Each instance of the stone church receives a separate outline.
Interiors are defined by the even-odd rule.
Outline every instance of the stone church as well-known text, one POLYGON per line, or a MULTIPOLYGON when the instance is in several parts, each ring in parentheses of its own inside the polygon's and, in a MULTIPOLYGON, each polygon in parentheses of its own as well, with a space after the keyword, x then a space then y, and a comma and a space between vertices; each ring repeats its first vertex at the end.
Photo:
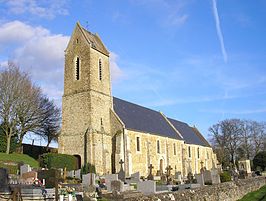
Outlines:
POLYGON ((197 173, 203 168, 209 169, 216 165, 216 156, 208 142, 195 127, 191 127, 187 124, 183 122, 169 118, 162 113, 112 96, 111 91, 109 53, 99 36, 90 32, 77 23, 69 42, 65 52, 64 87, 64 94, 62 100, 62 128, 59 140, 59 153, 70 154, 77 157, 81 166, 86 163, 94 165, 98 174, 113 173, 118 172, 120 168, 119 162, 122 158, 124 162, 123 166, 127 176, 138 171, 141 175, 147 176, 149 171, 148 166, 152 164, 154 174, 165 172, 166 167, 171 166, 175 172, 179 171, 186 176, 188 172, 197 173))

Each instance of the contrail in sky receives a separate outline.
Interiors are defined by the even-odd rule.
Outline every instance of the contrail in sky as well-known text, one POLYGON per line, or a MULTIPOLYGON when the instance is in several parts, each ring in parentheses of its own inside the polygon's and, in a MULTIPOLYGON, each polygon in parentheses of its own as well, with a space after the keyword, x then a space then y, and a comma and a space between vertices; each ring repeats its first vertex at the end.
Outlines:
POLYGON ((215 20, 216 25, 216 29, 217 33, 220 43, 221 49, 225 63, 227 62, 227 53, 225 49, 224 43, 223 36, 221 29, 219 17, 216 1, 217 0, 212 0, 213 6, 213 12, 215 20))

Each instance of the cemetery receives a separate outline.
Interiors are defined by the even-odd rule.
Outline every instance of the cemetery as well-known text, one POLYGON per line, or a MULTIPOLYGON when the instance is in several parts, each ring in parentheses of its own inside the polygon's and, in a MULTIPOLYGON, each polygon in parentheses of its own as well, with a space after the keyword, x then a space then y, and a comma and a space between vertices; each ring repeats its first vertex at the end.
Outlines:
MULTIPOLYGON (((65 161, 60 162, 66 166, 58 168, 50 167, 32 167, 28 164, 18 163, 18 169, 16 173, 8 168, 0 168, 0 200, 52 200, 66 201, 91 200, 186 200, 235 200, 242 197, 247 193, 258 189, 262 186, 266 184, 266 178, 263 176, 257 176, 250 170, 250 160, 239 161, 239 170, 230 171, 231 180, 224 183, 220 183, 225 181, 222 175, 226 172, 221 169, 213 167, 211 170, 207 170, 202 167, 200 173, 196 174, 189 172, 186 176, 182 176, 181 172, 174 172, 170 165, 163 171, 159 171, 153 176, 153 165, 151 164, 147 167, 149 171, 149 175, 141 175, 138 171, 126 177, 123 165, 124 161, 120 159, 120 170, 115 174, 109 174, 101 175, 97 174, 97 170, 91 166, 85 169, 70 168, 65 161)), ((55 162, 53 166, 61 166, 55 162)))

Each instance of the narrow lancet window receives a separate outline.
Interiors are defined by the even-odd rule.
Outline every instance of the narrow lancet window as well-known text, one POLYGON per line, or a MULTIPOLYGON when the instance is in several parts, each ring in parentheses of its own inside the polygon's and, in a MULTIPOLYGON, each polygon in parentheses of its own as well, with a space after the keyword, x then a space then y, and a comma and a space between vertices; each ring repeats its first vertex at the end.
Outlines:
POLYGON ((157 142, 157 153, 160 153, 160 143, 158 139, 157 142))
POLYGON ((136 141, 137 147, 137 151, 140 151, 140 138, 138 136, 136 139, 137 143, 136 141))
POLYGON ((98 63, 99 67, 99 80, 102 80, 102 62, 100 58, 99 60, 99 65, 98 63))
POLYGON ((79 80, 80 78, 80 61, 79 57, 76 57, 75 65, 76 71, 76 80, 79 80))

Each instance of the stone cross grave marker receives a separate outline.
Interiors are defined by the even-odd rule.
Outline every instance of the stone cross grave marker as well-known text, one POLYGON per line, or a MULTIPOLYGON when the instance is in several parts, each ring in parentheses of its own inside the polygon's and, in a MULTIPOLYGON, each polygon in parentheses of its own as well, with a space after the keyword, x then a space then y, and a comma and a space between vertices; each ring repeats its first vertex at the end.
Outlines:
POLYGON ((171 171, 173 168, 169 165, 166 169, 167 172, 166 173, 167 184, 170 184, 170 181, 171 171))
POLYGON ((152 172, 153 167, 154 168, 151 163, 148 168, 149 168, 149 174, 147 178, 149 180, 153 180, 154 178, 152 172))
POLYGON ((119 162, 120 166, 120 170, 118 174, 118 179, 119 179, 124 182, 125 182, 125 171, 123 169, 123 165, 124 163, 122 159, 121 158, 119 162))

